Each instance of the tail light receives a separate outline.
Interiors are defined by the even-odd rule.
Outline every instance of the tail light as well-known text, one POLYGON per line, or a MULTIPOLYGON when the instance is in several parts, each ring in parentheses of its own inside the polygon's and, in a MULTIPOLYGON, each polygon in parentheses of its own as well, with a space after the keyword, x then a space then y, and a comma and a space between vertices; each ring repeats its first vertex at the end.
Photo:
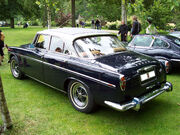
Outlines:
POLYGON ((125 91, 126 87, 126 80, 124 75, 120 75, 120 87, 122 91, 125 91))
POLYGON ((12 51, 14 49, 8 48, 8 51, 12 51))
POLYGON ((169 73, 170 68, 170 64, 169 61, 165 61, 165 67, 166 73, 169 73))

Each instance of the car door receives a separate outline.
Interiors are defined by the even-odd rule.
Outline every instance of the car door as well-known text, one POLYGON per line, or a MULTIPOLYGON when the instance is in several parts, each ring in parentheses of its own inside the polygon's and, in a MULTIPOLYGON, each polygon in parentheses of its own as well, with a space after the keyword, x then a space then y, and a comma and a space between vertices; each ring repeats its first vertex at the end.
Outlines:
POLYGON ((47 51, 48 47, 49 49, 50 36, 48 35, 38 34, 35 39, 34 43, 32 44, 34 44, 34 48, 29 48, 27 52, 26 51, 26 56, 23 61, 25 66, 24 69, 25 74, 35 79, 42 81, 44 80, 43 71, 43 66, 44 56, 47 51))
POLYGON ((55 36, 52 36, 51 39, 50 47, 48 52, 45 54, 44 59, 45 60, 44 67, 44 78, 45 83, 46 83, 54 87, 59 89, 63 89, 63 82, 65 79, 67 75, 66 69, 65 68, 67 63, 70 56, 68 55, 69 53, 64 41, 60 38, 55 36))
POLYGON ((151 47, 154 40, 154 37, 150 35, 139 35, 135 36, 128 46, 128 50, 129 48, 130 50, 142 53, 147 54, 147 49, 148 51, 151 47))

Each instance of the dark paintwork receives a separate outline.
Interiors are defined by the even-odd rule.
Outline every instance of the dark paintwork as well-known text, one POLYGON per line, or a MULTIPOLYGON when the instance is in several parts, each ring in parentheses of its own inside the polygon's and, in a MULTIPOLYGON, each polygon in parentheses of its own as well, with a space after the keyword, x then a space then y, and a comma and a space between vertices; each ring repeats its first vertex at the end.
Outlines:
POLYGON ((136 35, 139 36, 153 36, 154 38, 158 38, 164 41, 169 44, 169 47, 167 48, 156 48, 152 46, 153 47, 145 48, 139 48, 138 45, 134 45, 132 40, 129 44, 127 48, 128 49, 133 51, 138 52, 154 57, 158 60, 166 60, 171 62, 173 66, 180 66, 180 49, 180 45, 176 44, 172 39, 178 39, 178 38, 168 35, 136 35), (172 59, 176 59, 179 60, 179 61, 175 61, 172 59), (131 46, 129 46, 130 45, 131 43, 131 46))
POLYGON ((62 90, 67 91, 68 80, 73 79, 80 81, 88 86, 92 92, 96 103, 103 105, 105 100, 118 103, 121 103, 142 95, 158 88, 166 82, 166 76, 164 70, 158 61, 150 57, 137 53, 130 51, 125 51, 104 56, 102 56, 93 60, 89 59, 83 59, 78 57, 74 57, 69 55, 65 55, 60 53, 56 53, 35 48, 29 48, 30 44, 28 45, 24 45, 20 47, 10 47, 8 54, 10 60, 13 55, 17 57, 19 61, 20 70, 26 75, 30 76, 54 87, 62 90), (150 65, 154 65, 156 74, 155 78, 148 80, 142 83, 140 80, 140 76, 141 72, 138 73, 137 70, 150 65), (120 74, 125 75, 126 79, 126 89, 123 93, 120 88, 120 74), (114 85, 115 87, 110 86, 102 82, 106 82, 114 85), (148 86, 154 86, 150 89, 147 89, 148 86), (112 71, 111 68, 112 68, 117 71, 112 71))

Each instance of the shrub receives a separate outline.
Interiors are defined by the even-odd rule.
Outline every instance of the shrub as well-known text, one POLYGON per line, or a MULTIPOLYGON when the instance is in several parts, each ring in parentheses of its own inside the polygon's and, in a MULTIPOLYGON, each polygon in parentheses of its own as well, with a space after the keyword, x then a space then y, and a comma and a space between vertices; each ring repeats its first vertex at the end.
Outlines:
POLYGON ((52 21, 51 24, 51 26, 55 26, 53 27, 57 26, 57 23, 54 21, 52 21))
POLYGON ((107 22, 105 26, 109 29, 112 30, 117 30, 120 26, 121 22, 117 20, 118 21, 112 22, 107 22))
POLYGON ((40 25, 40 21, 38 19, 30 22, 28 23, 31 24, 33 26, 39 26, 40 25))

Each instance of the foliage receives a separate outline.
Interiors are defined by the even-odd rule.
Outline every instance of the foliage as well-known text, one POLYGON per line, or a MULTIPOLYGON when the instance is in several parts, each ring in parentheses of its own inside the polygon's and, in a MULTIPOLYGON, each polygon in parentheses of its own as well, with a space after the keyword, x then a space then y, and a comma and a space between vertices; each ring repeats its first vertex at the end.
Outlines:
POLYGON ((30 25, 35 26, 40 26, 41 24, 39 20, 40 19, 35 19, 37 20, 31 21, 29 23, 30 25))
POLYGON ((178 7, 177 1, 173 0, 158 0, 150 1, 151 5, 147 6, 146 4, 145 6, 145 1, 143 0, 140 0, 136 1, 134 2, 136 3, 129 5, 129 12, 130 14, 134 14, 135 13, 140 19, 143 24, 142 26, 145 27, 147 27, 148 23, 146 21, 147 17, 149 17, 149 16, 153 18, 153 22, 158 29, 166 29, 168 28, 166 24, 171 21, 173 17, 172 14, 172 10, 178 7), (177 6, 174 6, 175 5, 177 6))
POLYGON ((120 27, 121 23, 121 21, 117 20, 114 22, 107 22, 105 26, 109 29, 112 30, 116 30, 120 27))
POLYGON ((72 15, 70 13, 66 14, 62 12, 64 11, 59 11, 56 18, 55 17, 55 21, 59 27, 61 27, 67 25, 72 17, 72 15))
POLYGON ((114 21, 118 19, 120 19, 121 15, 121 2, 117 0, 89 0, 83 1, 85 0, 78 0, 80 1, 76 1, 76 18, 77 18, 79 14, 84 18, 87 19, 95 19, 102 16, 105 19, 109 21, 114 21))

